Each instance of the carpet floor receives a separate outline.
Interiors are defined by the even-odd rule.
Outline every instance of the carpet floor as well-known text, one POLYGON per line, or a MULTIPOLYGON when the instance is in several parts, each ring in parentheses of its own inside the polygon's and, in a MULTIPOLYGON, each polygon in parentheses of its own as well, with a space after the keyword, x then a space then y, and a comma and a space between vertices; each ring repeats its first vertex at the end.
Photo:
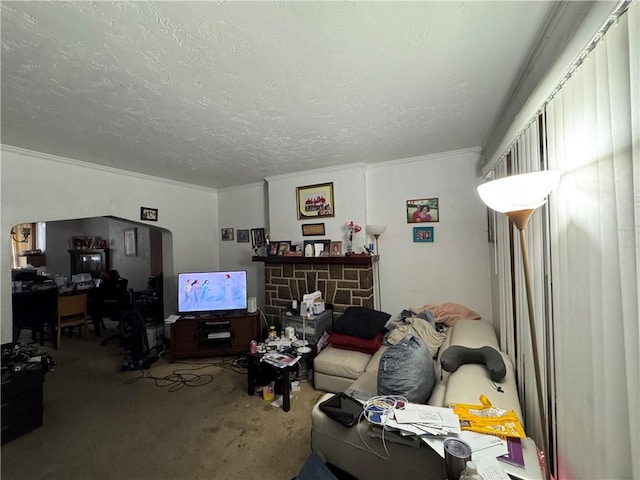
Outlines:
MULTIPOLYGON (((300 391, 291 393, 291 411, 285 412, 259 397, 247 395, 247 375, 241 357, 216 357, 169 363, 164 355, 147 370, 120 373, 118 369, 123 354, 116 339, 101 346, 101 339, 116 332, 111 325, 100 339, 89 332, 89 338, 63 336, 61 350, 54 350, 47 341, 44 347, 56 361, 54 371, 45 374, 43 426, 7 443, 1 447, 1 474, 3 479, 16 480, 89 480, 230 479, 290 479, 297 474, 310 452, 311 407, 324 392, 314 390, 310 382, 302 382, 300 391)), ((22 341, 30 341, 30 332, 23 332, 22 341)))

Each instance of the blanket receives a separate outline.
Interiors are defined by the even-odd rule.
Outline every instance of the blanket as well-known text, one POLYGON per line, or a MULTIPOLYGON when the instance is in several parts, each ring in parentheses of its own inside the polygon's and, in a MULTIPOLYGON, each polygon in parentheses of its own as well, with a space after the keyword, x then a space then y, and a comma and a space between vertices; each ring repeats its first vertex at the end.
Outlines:
POLYGON ((438 331, 427 321, 421 318, 415 317, 408 317, 401 323, 397 323, 387 338, 388 344, 398 344, 406 335, 411 334, 415 335, 421 338, 427 347, 431 357, 435 356, 440 346, 446 338, 446 334, 438 331))
POLYGON ((430 311, 432 314, 436 323, 443 323, 448 326, 452 326, 456 320, 463 318, 466 319, 480 320, 481 316, 472 310, 462 305, 455 303, 444 303, 436 305, 425 305, 422 307, 413 308, 412 310, 417 313, 421 313, 425 311, 430 311))

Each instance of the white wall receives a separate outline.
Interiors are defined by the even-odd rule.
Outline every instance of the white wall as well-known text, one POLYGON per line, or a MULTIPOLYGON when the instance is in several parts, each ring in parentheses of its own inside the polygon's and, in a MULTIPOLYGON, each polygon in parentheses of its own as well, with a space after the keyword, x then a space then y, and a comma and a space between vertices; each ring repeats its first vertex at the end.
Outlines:
POLYGON ((11 250, 9 232, 12 225, 26 221, 46 221, 111 216, 139 222, 140 206, 159 208, 159 220, 151 225, 169 230, 172 235, 163 235, 165 276, 165 312, 175 311, 176 286, 175 276, 178 271, 218 269, 218 228, 216 191, 111 169, 97 167, 58 157, 2 146, 0 165, 1 231, 3 235, 0 244, 0 336, 3 343, 11 340, 11 250))
POLYGON ((346 226, 351 220, 364 227, 366 219, 365 166, 360 164, 352 164, 347 166, 303 172, 303 174, 293 174, 267 178, 268 186, 268 221, 272 240, 277 241, 291 240, 293 244, 298 244, 305 240, 319 240, 323 239, 342 240, 344 249, 347 232, 346 226), (334 194, 333 217, 326 217, 315 220, 297 220, 296 187, 333 182, 334 194), (324 223, 326 236, 303 237, 301 225, 311 223, 324 223))
POLYGON ((367 172, 368 223, 387 224, 387 229, 379 238, 382 309, 395 316, 405 308, 448 302, 460 303, 476 311, 484 318, 492 319, 489 250, 487 232, 486 208, 476 193, 476 187, 482 180, 476 176, 475 167, 479 157, 479 151, 467 150, 370 166, 367 172), (423 224, 434 227, 434 243, 413 243, 413 225, 406 222, 406 200, 423 198, 439 198, 439 222, 423 224))
MULTIPOLYGON (((251 236, 249 238, 249 243, 237 243, 237 229, 243 229, 250 230, 254 228, 265 228, 265 195, 266 185, 262 183, 218 190, 219 212, 219 228, 234 228, 234 241, 220 241, 219 246, 220 269, 241 269, 247 271, 248 295, 256 297, 259 308, 264 308, 264 264, 260 262, 253 262, 251 258, 253 254, 251 236)), ((219 229, 217 238, 221 238, 221 233, 219 229)))
POLYGON ((165 287, 165 312, 175 312, 175 277, 178 271, 243 268, 249 271, 249 295, 257 297, 259 305, 264 305, 264 264, 250 261, 250 243, 222 242, 220 228, 247 229, 265 227, 274 240, 303 241, 301 225, 316 221, 298 221, 296 211, 296 187, 333 181, 335 217, 322 219, 327 236, 303 238, 346 240, 346 223, 352 220, 361 225, 380 223, 388 225, 387 231, 380 237, 382 309, 395 316, 405 309, 430 303, 457 302, 472 308, 486 318, 491 318, 489 246, 487 242, 486 211, 474 189, 481 181, 474 174, 480 153, 470 150, 366 166, 360 164, 269 178, 266 192, 263 183, 217 191, 114 170, 3 146, 0 167, 1 224, 6 236, 0 244, 1 332, 3 342, 11 340, 10 279, 11 253, 8 233, 12 225, 26 221, 45 221, 110 216, 139 222, 140 205, 159 209, 159 221, 149 224, 172 233, 163 235, 165 287), (412 225, 406 223, 406 199, 439 197, 441 222, 431 224, 435 229, 435 243, 412 243, 412 225))
MULTIPOLYGON (((475 150, 466 150, 425 157, 382 163, 371 166, 355 165, 268 178, 269 220, 271 239, 276 240, 290 240, 297 244, 302 241, 301 224, 314 222, 296 220, 296 187, 329 182, 334 182, 334 204, 336 217, 319 219, 325 225, 326 237, 312 237, 346 240, 346 225, 351 219, 362 226, 374 223, 385 224, 389 227, 379 238, 382 309, 395 316, 404 309, 432 303, 456 302, 473 309, 486 318, 491 319, 490 265, 487 232, 486 209, 477 195, 476 188, 481 181, 476 175, 476 167, 480 154, 475 150), (435 239, 434 243, 413 243, 413 224, 406 223, 406 201, 412 199, 439 197, 440 222, 425 224, 434 227, 435 239)), ((367 243, 374 242, 363 233, 367 243)))

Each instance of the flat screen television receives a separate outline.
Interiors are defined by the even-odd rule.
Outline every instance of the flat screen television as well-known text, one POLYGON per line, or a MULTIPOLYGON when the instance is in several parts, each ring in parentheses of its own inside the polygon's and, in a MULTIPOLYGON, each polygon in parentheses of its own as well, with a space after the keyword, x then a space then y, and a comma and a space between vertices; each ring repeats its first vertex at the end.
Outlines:
POLYGON ((187 313, 220 312, 247 309, 247 271, 231 271, 191 272, 178 273, 178 312, 182 314, 187 313))

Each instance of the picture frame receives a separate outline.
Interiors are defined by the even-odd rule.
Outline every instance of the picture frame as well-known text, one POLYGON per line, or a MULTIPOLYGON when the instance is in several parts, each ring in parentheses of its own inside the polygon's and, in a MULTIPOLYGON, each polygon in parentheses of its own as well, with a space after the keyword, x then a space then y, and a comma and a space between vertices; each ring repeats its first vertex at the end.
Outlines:
POLYGON ((419 243, 426 242, 430 243, 434 242, 434 227, 431 226, 427 227, 413 227, 413 242, 419 243))
POLYGON ((330 246, 330 256, 339 257, 337 256, 342 256, 342 241, 331 241, 330 246))
POLYGON ((248 243, 249 241, 249 236, 250 234, 248 229, 238 229, 237 232, 237 243, 248 243))
POLYGON ((124 252, 125 256, 137 256, 137 228, 126 228, 123 230, 124 238, 124 252))
POLYGON ((325 223, 315 223, 313 224, 304 224, 300 227, 302 227, 302 236, 320 236, 325 235, 325 223))
POLYGON ((158 209, 147 207, 141 207, 140 212, 140 218, 141 220, 150 221, 158 221, 158 209))
POLYGON ((222 241, 233 241, 234 239, 234 229, 232 228, 225 228, 221 229, 221 237, 222 241))
POLYGON ((281 241, 278 246, 277 255, 282 256, 286 256, 290 250, 291 242, 289 241, 281 241))
POLYGON ((314 256, 318 257, 325 256, 329 256, 330 254, 330 245, 331 241, 329 240, 322 240, 318 241, 314 241, 314 256))
POLYGON ((269 245, 268 255, 272 256, 276 256, 278 254, 279 242, 271 242, 269 245))
POLYGON ((296 187, 297 215, 298 220, 318 218, 335 217, 335 211, 333 182, 327 183, 296 187))
POLYGON ((265 244, 265 229, 263 228, 253 228, 255 229, 251 229, 251 237, 252 245, 255 247, 264 246, 265 244))
POLYGON ((289 256, 302 256, 303 254, 303 245, 301 244, 295 244, 290 245, 289 250, 286 255, 289 256))
POLYGON ((425 198, 423 199, 414 199, 406 201, 406 213, 407 223, 428 223, 439 222, 439 198, 425 198))

